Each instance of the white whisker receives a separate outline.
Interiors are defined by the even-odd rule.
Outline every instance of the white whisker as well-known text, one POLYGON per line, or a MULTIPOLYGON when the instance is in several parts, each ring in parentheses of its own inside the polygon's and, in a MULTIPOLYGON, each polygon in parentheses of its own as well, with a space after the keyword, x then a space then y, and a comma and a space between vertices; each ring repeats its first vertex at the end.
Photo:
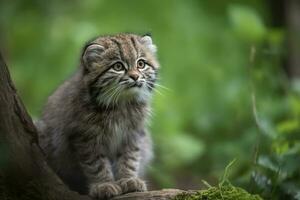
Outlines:
POLYGON ((165 90, 172 91, 171 89, 163 85, 153 81, 147 81, 146 79, 146 82, 158 87, 165 90))
POLYGON ((147 86, 162 96, 164 96, 158 89, 148 84, 147 86))

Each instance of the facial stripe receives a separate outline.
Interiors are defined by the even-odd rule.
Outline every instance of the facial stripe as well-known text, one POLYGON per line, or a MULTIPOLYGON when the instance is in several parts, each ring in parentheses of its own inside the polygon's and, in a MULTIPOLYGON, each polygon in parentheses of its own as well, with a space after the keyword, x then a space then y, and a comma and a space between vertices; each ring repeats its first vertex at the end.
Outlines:
POLYGON ((92 81, 93 82, 90 82, 88 86, 89 88, 93 86, 99 79, 99 78, 105 74, 110 68, 108 68, 106 69, 96 76, 92 81))
POLYGON ((123 51, 122 50, 122 46, 120 42, 113 38, 111 40, 116 46, 117 44, 118 50, 119 48, 119 53, 122 60, 125 61, 125 57, 123 51))
POLYGON ((134 39, 135 38, 130 37, 130 40, 128 41, 130 48, 130 50, 129 50, 131 53, 130 58, 131 56, 131 62, 134 68, 136 65, 136 61, 138 57, 139 57, 137 48, 136 47, 136 43, 134 39))
POLYGON ((92 99, 97 99, 98 95, 102 92, 102 88, 105 87, 114 81, 115 76, 111 75, 110 77, 105 77, 106 81, 101 80, 101 77, 108 74, 105 73, 111 68, 108 68, 96 77, 93 81, 89 83, 88 87, 89 89, 89 93, 92 99), (100 82, 100 86, 99 84, 100 82))
POLYGON ((136 57, 139 57, 138 54, 139 56, 139 53, 136 42, 134 37, 131 37, 130 39, 135 51, 136 51, 136 57))
POLYGON ((128 66, 128 70, 133 67, 135 67, 135 63, 136 57, 134 47, 132 45, 131 40, 130 42, 129 38, 122 38, 122 41, 123 53, 126 60, 123 61, 126 62, 128 66))

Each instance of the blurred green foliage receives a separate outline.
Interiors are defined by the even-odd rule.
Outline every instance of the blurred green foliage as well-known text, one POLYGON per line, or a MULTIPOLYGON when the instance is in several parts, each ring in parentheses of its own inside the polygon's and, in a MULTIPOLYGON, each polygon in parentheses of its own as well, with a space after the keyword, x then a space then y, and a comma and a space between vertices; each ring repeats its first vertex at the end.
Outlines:
POLYGON ((280 195, 299 196, 299 174, 300 164, 299 160, 300 150, 299 146, 300 115, 299 84, 291 85, 284 72, 281 61, 286 54, 283 44, 285 37, 285 29, 273 29, 268 26, 270 22, 269 9, 266 2, 262 0, 226 0, 217 2, 206 0, 199 1, 159 0, 145 1, 131 0, 127 1, 115 0, 54 1, 31 0, 3 0, 0 4, 0 34, 1 49, 4 53, 19 92, 31 114, 37 118, 48 95, 78 67, 80 51, 84 43, 94 36, 122 32, 146 33, 151 32, 158 47, 158 55, 161 63, 160 84, 170 89, 159 89, 154 98, 154 113, 151 127, 154 139, 156 159, 149 170, 152 183, 159 187, 200 188, 202 178, 216 184, 226 164, 235 157, 238 161, 231 174, 232 182, 259 192, 266 197, 280 197, 280 195), (255 93, 259 127, 255 122, 251 97, 255 93), (251 45, 256 47, 255 60, 250 64, 249 59, 251 45))

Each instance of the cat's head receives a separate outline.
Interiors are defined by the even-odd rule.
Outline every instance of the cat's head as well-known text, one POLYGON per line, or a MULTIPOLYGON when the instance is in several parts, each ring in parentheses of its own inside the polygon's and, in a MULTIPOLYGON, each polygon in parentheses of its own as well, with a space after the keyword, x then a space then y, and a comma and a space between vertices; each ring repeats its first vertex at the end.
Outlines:
POLYGON ((91 97, 95 99, 99 103, 107 106, 124 102, 144 102, 148 101, 155 86, 159 64, 156 58, 156 47, 153 43, 152 39, 149 35, 141 36, 133 34, 121 34, 117 35, 99 37, 86 45, 82 54, 81 62, 83 69, 84 79, 90 92, 91 97))

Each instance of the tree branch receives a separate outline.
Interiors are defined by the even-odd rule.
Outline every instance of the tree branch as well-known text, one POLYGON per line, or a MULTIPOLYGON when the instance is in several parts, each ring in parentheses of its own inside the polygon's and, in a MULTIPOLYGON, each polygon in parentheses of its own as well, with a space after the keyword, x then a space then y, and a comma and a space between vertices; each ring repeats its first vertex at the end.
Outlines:
POLYGON ((185 193, 187 193, 192 194, 196 192, 192 191, 185 191, 177 189, 165 189, 161 190, 144 192, 138 192, 125 194, 114 198, 111 200, 154 200, 158 199, 157 200, 161 199, 166 200, 172 199, 176 196, 184 192, 185 193))

